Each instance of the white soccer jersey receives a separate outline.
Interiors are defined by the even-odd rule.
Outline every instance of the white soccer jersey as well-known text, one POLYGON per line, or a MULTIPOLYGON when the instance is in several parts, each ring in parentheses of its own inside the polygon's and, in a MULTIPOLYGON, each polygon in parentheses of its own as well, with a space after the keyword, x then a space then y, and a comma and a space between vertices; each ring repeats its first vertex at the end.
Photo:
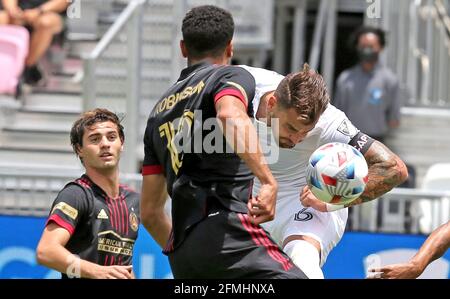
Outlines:
MULTIPOLYGON (((328 213, 323 213, 310 208, 306 209, 301 205, 300 200, 301 191, 306 184, 306 170, 310 155, 321 145, 331 142, 337 142, 348 143, 359 132, 342 111, 329 104, 313 130, 309 132, 306 138, 292 149, 286 149, 278 148, 271 131, 263 122, 255 121, 262 149, 266 156, 270 168, 279 185, 275 219, 263 225, 281 247, 283 241, 290 235, 304 235, 312 237, 322 245, 321 263, 323 265, 329 252, 339 241, 344 231, 348 213, 346 209, 328 213)), ((280 82, 284 77, 274 72, 252 67, 242 66, 254 76, 256 83, 255 99, 253 99, 254 111, 257 111, 262 96, 268 92, 275 90, 280 82)), ((257 195, 260 188, 260 182, 255 178, 253 194, 257 195)))

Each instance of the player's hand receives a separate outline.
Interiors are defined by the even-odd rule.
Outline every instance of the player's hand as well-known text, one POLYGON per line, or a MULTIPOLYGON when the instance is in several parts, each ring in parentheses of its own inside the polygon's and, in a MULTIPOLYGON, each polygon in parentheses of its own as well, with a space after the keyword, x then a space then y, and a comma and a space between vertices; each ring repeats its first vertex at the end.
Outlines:
POLYGON ((308 186, 305 186, 300 197, 301 204, 305 207, 310 207, 318 211, 323 212, 328 212, 327 209, 326 204, 318 199, 316 197, 311 191, 308 186))
POLYGON ((132 272, 132 266, 121 266, 115 265, 117 266, 100 266, 99 270, 95 273, 95 278, 100 279, 133 279, 134 277, 133 273, 132 272))
POLYGON ((367 277, 369 279, 414 279, 418 277, 423 272, 411 263, 405 263, 403 264, 395 264, 389 265, 379 268, 368 269, 369 273, 367 277))
POLYGON ((262 184, 259 194, 255 197, 250 198, 248 202, 248 214, 253 224, 260 224, 274 219, 275 211, 276 199, 278 187, 276 182, 268 184, 262 184))

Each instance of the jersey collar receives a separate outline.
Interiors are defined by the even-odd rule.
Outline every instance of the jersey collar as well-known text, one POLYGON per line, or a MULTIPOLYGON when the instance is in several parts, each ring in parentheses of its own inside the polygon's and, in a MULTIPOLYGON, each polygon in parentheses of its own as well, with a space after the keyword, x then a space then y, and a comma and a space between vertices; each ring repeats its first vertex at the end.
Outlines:
POLYGON ((206 61, 204 61, 190 66, 182 70, 181 74, 178 80, 179 81, 181 81, 185 79, 194 72, 204 67, 212 65, 212 64, 206 61))

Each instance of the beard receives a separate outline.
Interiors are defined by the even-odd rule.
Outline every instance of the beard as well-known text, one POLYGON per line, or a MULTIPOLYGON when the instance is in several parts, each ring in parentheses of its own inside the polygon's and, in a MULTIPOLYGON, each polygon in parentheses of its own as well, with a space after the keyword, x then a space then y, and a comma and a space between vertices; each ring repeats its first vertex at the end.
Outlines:
POLYGON ((295 144, 290 141, 289 139, 285 138, 280 138, 279 141, 279 147, 283 148, 287 148, 290 149, 296 146, 295 145, 295 144))

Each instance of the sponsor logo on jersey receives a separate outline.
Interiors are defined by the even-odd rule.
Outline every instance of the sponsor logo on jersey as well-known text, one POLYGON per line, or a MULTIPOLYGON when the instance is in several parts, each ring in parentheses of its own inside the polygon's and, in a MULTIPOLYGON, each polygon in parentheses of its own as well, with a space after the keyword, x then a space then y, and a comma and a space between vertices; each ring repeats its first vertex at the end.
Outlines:
POLYGON ((97 218, 98 219, 109 219, 109 218, 104 209, 101 209, 101 210, 98 215, 97 218))
POLYGON ((52 210, 51 215, 55 210, 59 210, 69 217, 74 220, 76 219, 78 214, 78 210, 74 208, 68 204, 64 202, 58 202, 60 203, 56 204, 52 210))
POLYGON ((130 226, 133 231, 137 231, 138 230, 139 222, 137 217, 135 213, 133 212, 131 212, 129 216, 129 218, 130 226))

